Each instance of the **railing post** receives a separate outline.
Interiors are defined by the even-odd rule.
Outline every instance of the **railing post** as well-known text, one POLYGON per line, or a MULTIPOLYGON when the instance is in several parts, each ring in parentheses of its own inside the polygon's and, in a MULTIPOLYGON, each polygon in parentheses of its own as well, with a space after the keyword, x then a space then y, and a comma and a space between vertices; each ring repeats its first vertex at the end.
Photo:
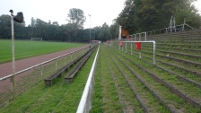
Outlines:
POLYGON ((141 54, 141 49, 139 52, 139 58, 141 61, 142 57, 141 54))
POLYGON ((72 54, 71 52, 71 61, 73 61, 72 54))
POLYGON ((153 64, 156 65, 156 54, 155 56, 156 52, 156 45, 154 40, 153 42, 153 64))
POLYGON ((45 67, 41 66, 41 73, 40 71, 41 77, 41 81, 43 78, 43 70, 44 68, 45 67))
POLYGON ((145 31, 145 41, 147 41, 147 33, 145 31))
POLYGON ((132 50, 133 52, 132 47, 132 41, 131 43, 131 55, 133 55, 133 53, 132 50))
POLYGON ((125 48, 125 53, 127 53, 127 42, 125 48))
POLYGON ((57 64, 58 60, 56 60, 55 65, 55 70, 59 69, 58 68, 58 62, 57 64))

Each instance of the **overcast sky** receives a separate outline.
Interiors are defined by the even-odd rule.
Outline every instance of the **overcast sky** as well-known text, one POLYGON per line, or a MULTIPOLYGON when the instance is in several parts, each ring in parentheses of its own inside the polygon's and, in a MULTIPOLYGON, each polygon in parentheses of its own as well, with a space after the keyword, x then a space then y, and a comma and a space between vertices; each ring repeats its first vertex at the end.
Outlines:
MULTIPOLYGON (((0 0, 0 15, 5 14, 9 14, 10 16, 9 10, 12 9, 14 10, 14 14, 21 11, 23 12, 26 24, 26 25, 30 24, 31 17, 38 18, 44 21, 48 22, 50 19, 53 23, 53 21, 57 21, 60 25, 62 24, 66 24, 67 14, 69 13, 69 9, 74 8, 78 8, 84 11, 86 18, 85 28, 88 28, 90 25, 90 17, 87 15, 90 14, 91 16, 91 27, 100 26, 105 22, 110 25, 111 25, 113 20, 117 17, 124 7, 124 1, 126 0, 0 0)), ((196 7, 199 8, 201 15, 201 0, 197 0, 195 4, 196 7)))
POLYGON ((84 11, 86 18, 85 28, 90 26, 90 17, 87 15, 90 14, 91 16, 91 25, 92 27, 96 26, 100 26, 105 22, 110 25, 111 24, 113 19, 115 19, 122 10, 124 6, 124 1, 126 0, 0 0, 0 15, 5 14, 9 14, 9 10, 12 9, 14 10, 14 14, 21 11, 23 12, 26 24, 26 25, 30 24, 31 17, 38 18, 44 21, 48 22, 50 19, 53 23, 53 21, 57 21, 60 25, 62 24, 66 24, 67 14, 69 13, 69 9, 74 8, 78 8, 84 11))

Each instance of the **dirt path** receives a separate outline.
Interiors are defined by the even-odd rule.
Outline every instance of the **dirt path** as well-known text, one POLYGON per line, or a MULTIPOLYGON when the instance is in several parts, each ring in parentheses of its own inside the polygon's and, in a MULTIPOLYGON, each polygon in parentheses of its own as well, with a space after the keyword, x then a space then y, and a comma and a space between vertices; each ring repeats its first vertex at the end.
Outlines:
MULTIPOLYGON (((82 48, 83 46, 81 47, 73 48, 57 52, 43 55, 29 58, 18 60, 16 62, 16 72, 32 66, 38 64, 56 57, 62 55, 69 53, 79 48, 82 48)), ((7 62, 9 63, 0 64, 0 78, 10 74, 12 73, 12 62, 7 62)), ((86 46, 88 46, 87 44, 86 46)))

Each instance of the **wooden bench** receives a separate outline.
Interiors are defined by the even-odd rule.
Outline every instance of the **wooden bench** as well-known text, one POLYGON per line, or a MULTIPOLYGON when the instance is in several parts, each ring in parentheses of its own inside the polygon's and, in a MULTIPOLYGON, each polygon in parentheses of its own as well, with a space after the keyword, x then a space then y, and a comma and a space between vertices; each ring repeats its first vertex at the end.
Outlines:
POLYGON ((73 81, 73 79, 77 73, 80 69, 85 63, 91 55, 93 50, 85 56, 78 64, 78 65, 74 67, 72 71, 70 71, 64 79, 65 79, 67 83, 72 83, 73 81))
POLYGON ((54 78, 61 78, 61 74, 65 71, 70 67, 78 62, 83 58, 89 53, 90 53, 90 50, 91 52, 93 48, 92 48, 84 54, 74 60, 68 64, 64 66, 51 75, 49 76, 45 79, 44 79, 46 87, 47 86, 51 86, 54 84, 52 82, 54 78))
POLYGON ((44 79, 46 86, 52 86, 53 83, 52 82, 54 78, 61 78, 61 74, 66 70, 73 65, 75 61, 74 61, 70 63, 61 68, 51 75, 45 79, 44 79))

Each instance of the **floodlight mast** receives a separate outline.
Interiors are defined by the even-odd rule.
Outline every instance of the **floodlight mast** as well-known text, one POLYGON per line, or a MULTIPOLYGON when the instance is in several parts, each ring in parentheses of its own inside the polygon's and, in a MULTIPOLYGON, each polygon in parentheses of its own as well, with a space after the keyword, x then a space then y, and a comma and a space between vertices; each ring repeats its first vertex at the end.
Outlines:
POLYGON ((14 19, 13 10, 10 10, 11 16, 11 29, 12 43, 12 74, 13 74, 10 79, 11 83, 11 90, 13 98, 15 97, 15 73, 16 69, 15 64, 15 50, 14 35, 14 19))
POLYGON ((88 14, 90 18, 90 44, 91 42, 91 16, 92 15, 88 14))
POLYGON ((24 21, 23 13, 22 12, 18 12, 16 16, 14 17, 12 8, 9 12, 11 13, 11 30, 12 44, 12 73, 13 73, 10 79, 11 83, 11 90, 13 98, 15 97, 15 76, 16 72, 14 71, 16 71, 15 62, 15 50, 14 35, 14 20, 19 23, 23 23, 24 21))

